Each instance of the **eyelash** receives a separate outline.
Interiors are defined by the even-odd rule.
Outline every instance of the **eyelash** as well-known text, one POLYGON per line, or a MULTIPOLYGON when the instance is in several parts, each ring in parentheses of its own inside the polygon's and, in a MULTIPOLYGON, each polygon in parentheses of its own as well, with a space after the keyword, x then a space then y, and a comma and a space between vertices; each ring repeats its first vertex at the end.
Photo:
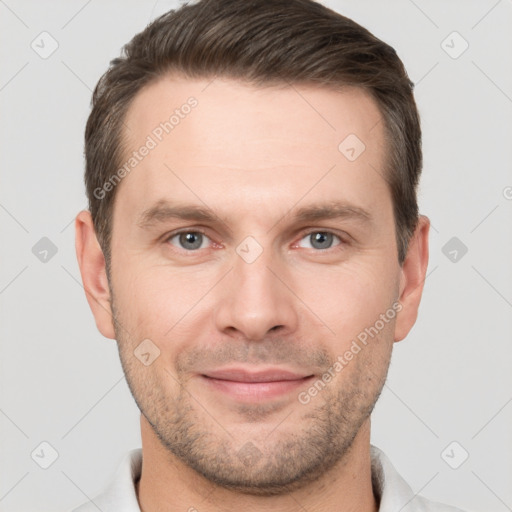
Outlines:
MULTIPOLYGON (((339 239, 340 242, 336 245, 327 249, 310 249, 317 253, 327 253, 347 244, 347 240, 342 236, 330 230, 312 229, 311 230, 300 233, 299 242, 311 234, 318 233, 330 234, 339 239)), ((184 233, 198 233, 212 241, 206 232, 199 228, 189 228, 177 231, 165 236, 164 238, 164 242, 171 245, 170 240, 184 233)), ((173 247, 181 252, 192 254, 197 253, 201 250, 200 249, 192 250, 187 250, 174 246, 173 247)), ((295 247, 298 244, 294 244, 295 247)))

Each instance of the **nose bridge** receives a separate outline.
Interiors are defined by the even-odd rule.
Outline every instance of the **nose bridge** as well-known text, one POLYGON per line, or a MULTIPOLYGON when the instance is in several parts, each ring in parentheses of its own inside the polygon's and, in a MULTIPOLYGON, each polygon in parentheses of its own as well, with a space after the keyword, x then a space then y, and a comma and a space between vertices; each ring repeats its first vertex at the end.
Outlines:
POLYGON ((217 326, 220 330, 235 329, 243 334, 247 339, 256 340, 265 337, 269 330, 278 326, 288 331, 296 328, 297 314, 293 295, 276 275, 282 273, 283 265, 278 256, 272 253, 270 248, 263 248, 253 237, 249 237, 239 244, 233 258, 233 269, 229 276, 229 285, 223 288, 222 297, 217 312, 217 326))
POLYGON ((233 271, 233 276, 238 285, 237 287, 247 299, 258 298, 261 293, 268 294, 267 296, 270 300, 277 291, 276 278, 274 274, 269 270, 276 266, 276 257, 270 253, 270 249, 262 250, 260 254, 255 255, 255 249, 251 248, 247 254, 248 258, 241 255, 242 250, 240 246, 237 250, 238 257, 235 258, 233 271))

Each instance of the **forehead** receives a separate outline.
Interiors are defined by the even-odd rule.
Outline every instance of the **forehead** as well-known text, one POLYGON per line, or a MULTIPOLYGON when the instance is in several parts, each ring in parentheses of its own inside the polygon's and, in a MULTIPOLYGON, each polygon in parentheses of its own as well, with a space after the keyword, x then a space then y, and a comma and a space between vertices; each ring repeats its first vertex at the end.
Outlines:
POLYGON ((304 193, 334 199, 339 191, 348 199, 367 203, 383 194, 389 199, 383 175, 384 145, 382 117, 374 100, 360 88, 347 88, 341 91, 310 85, 289 85, 258 87, 226 78, 196 80, 167 76, 143 89, 135 98, 125 119, 126 163, 131 160, 117 194, 134 209, 147 209, 152 203, 178 195, 197 204, 204 198, 219 207, 231 203, 247 207, 248 202, 258 202, 260 207, 277 206, 276 199, 289 206, 297 202, 304 193))
MULTIPOLYGON (((127 141, 135 144, 162 125, 168 126, 169 133, 164 129, 164 137, 172 133, 172 138, 183 138, 196 134, 205 137, 194 149, 210 154, 218 142, 235 130, 241 143, 246 135, 259 136, 262 141, 280 135, 278 141, 322 143, 327 147, 336 149, 341 137, 350 129, 365 141, 379 139, 382 126, 375 128, 380 123, 381 117, 378 107, 370 94, 360 88, 346 87, 340 90, 320 86, 284 84, 262 87, 231 79, 223 78, 195 80, 168 75, 151 84, 138 93, 130 106, 125 122, 125 133, 127 141), (181 122, 190 116, 193 121, 181 122)), ((271 144, 269 149, 279 149, 279 144, 271 144)), ((252 144, 252 140, 245 142, 252 144)))

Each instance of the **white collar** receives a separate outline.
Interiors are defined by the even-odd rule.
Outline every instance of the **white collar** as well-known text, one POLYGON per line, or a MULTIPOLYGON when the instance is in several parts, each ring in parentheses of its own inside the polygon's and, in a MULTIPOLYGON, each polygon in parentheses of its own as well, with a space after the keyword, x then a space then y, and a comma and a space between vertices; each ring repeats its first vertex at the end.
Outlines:
MULTIPOLYGON (((375 495, 380 501, 379 512, 463 512, 458 509, 427 500, 415 494, 410 487, 395 469, 385 454, 372 444, 371 449, 372 483, 375 495)), ((107 487, 104 492, 90 502, 86 503, 72 512, 96 512, 100 510, 104 512, 140 512, 135 489, 135 482, 140 479, 142 464, 142 449, 136 449, 130 451, 125 457, 119 467, 115 477, 107 487)))

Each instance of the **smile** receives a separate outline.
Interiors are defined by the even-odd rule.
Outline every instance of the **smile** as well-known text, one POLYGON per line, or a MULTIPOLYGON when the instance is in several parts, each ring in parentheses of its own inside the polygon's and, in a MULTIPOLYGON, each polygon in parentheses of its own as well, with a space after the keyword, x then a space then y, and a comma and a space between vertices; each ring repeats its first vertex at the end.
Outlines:
POLYGON ((275 398, 291 393, 304 385, 314 378, 314 375, 303 375, 284 370, 276 369, 271 369, 255 372, 251 372, 244 369, 235 369, 216 370, 209 372, 200 376, 205 384, 211 389, 224 394, 236 400, 258 402, 275 398))

